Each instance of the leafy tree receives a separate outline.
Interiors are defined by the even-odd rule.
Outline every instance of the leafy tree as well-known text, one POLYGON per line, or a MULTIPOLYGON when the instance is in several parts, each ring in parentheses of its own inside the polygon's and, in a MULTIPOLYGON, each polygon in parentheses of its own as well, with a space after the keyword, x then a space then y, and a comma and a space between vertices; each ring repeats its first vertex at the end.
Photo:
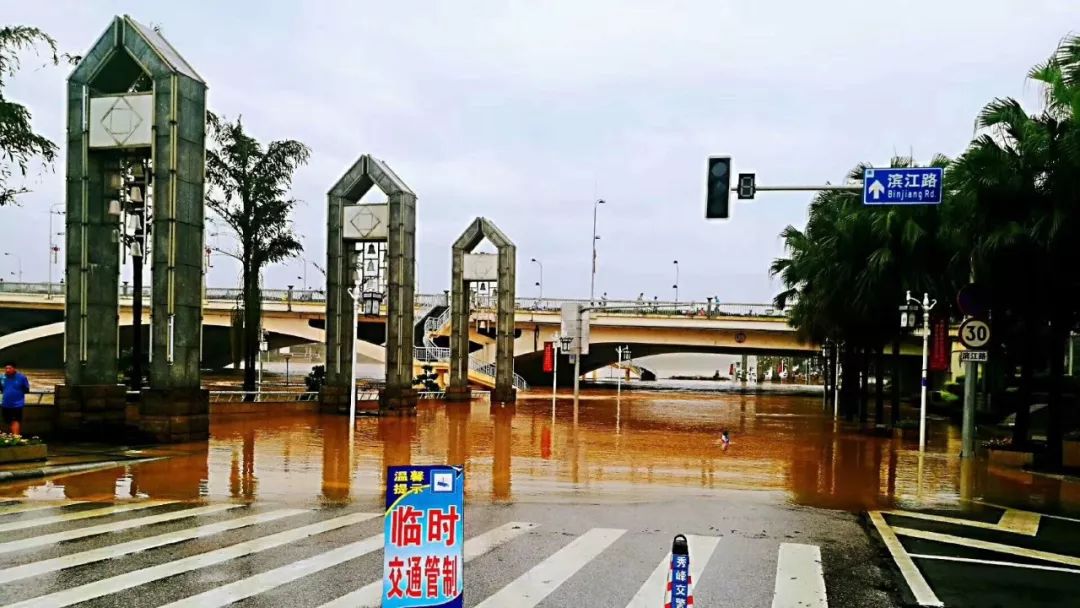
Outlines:
POLYGON ((1045 63, 1035 66, 1027 76, 1042 87, 1043 105, 1037 112, 1027 112, 1016 99, 995 99, 982 110, 977 123, 980 132, 956 165, 963 202, 964 230, 973 235, 971 242, 972 257, 979 277, 991 287, 996 327, 1022 363, 1021 388, 1013 439, 1020 444, 1027 442, 1032 369, 1036 365, 1048 366, 1049 384, 1046 465, 1060 466, 1065 422, 1062 383, 1065 347, 1078 318, 1077 296, 1080 292, 1080 255, 1075 244, 1080 237, 1080 124, 1076 123, 1080 105, 1080 36, 1065 39, 1045 63))
POLYGON ((57 147, 51 140, 35 132, 31 125, 31 114, 25 106, 6 98, 3 91, 6 79, 13 77, 21 65, 19 52, 46 47, 49 61, 54 64, 60 62, 55 40, 37 28, 22 26, 7 26, 0 29, 0 206, 14 203, 18 195, 28 192, 26 186, 11 186, 8 182, 17 170, 21 177, 27 176, 32 159, 40 157, 44 166, 50 165, 55 159, 57 147))
MULTIPOLYGON (((790 226, 783 232, 788 256, 774 261, 771 271, 782 278, 786 290, 777 297, 778 306, 792 302, 790 318, 804 336, 817 340, 829 338, 846 343, 844 365, 866 370, 866 363, 852 359, 868 352, 877 353, 890 337, 896 346, 895 307, 904 290, 936 294, 941 306, 951 307, 952 293, 972 275, 989 292, 998 347, 991 370, 1008 371, 1020 367, 1020 391, 1014 437, 1017 444, 1028 442, 1031 380, 1037 369, 1048 369, 1049 385, 1046 466, 1059 466, 1066 422, 1062 381, 1066 344, 1080 317, 1080 156, 1080 36, 1066 38, 1047 61, 1034 67, 1027 76, 1041 87, 1044 97, 1037 111, 1027 111, 1016 99, 993 99, 977 117, 975 138, 955 163, 939 157, 932 164, 946 167, 945 200, 939 207, 863 208, 855 195, 845 192, 823 192, 811 202, 809 222, 803 231, 790 226)), ((893 159, 893 166, 911 166, 911 159, 893 159)), ((861 177, 862 167, 856 167, 850 177, 861 177)))
MULTIPOLYGON (((905 207, 865 207, 858 193, 847 191, 823 191, 810 204, 810 215, 805 231, 789 225, 782 233, 789 257, 774 260, 770 272, 781 277, 786 289, 775 298, 778 307, 790 306, 790 320, 805 338, 821 341, 827 338, 844 343, 843 365, 846 370, 861 370, 867 378, 871 357, 875 359, 878 385, 882 386, 883 360, 880 354, 888 342, 896 343, 899 333, 894 312, 906 289, 919 292, 945 293, 955 289, 956 263, 941 260, 954 260, 936 209, 905 207)), ((868 420, 868 409, 863 392, 852 382, 846 382, 842 402, 846 416, 853 417, 857 398, 860 421, 868 420)), ((849 174, 848 179, 861 179, 866 165, 857 165, 849 174)), ((915 166, 910 158, 894 158, 891 166, 915 166)), ((882 391, 877 391, 877 420, 883 420, 882 391)), ((941 167, 948 161, 938 156, 931 163, 941 167)))
POLYGON ((298 201, 288 195, 295 170, 307 162, 311 151, 303 144, 294 140, 272 141, 265 147, 245 132, 240 118, 231 123, 208 112, 209 133, 212 144, 207 150, 206 173, 209 186, 206 197, 207 206, 235 231, 239 244, 239 252, 224 252, 240 261, 242 268, 243 331, 242 349, 244 368, 244 391, 255 391, 261 322, 261 272, 266 266, 298 255, 303 249, 292 228, 291 214, 298 201))

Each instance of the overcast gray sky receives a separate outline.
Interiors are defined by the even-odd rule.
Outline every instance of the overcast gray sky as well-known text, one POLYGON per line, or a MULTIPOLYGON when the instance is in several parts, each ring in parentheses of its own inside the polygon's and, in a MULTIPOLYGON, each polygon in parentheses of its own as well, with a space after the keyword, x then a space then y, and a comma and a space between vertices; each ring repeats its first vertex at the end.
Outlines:
MULTIPOLYGON (((957 155, 970 138, 977 110, 995 95, 1037 99, 1024 77, 1029 66, 1045 59, 1070 27, 1080 27, 1080 2, 1061 0, 969 0, 881 2, 827 0, 659 2, 577 0, 562 2, 317 2, 161 2, 0 0, 4 22, 37 26, 54 36, 64 51, 83 54, 117 13, 156 25, 208 82, 210 108, 230 117, 242 114, 248 131, 261 140, 294 138, 313 148, 311 163, 296 174, 294 194, 304 201, 295 218, 309 260, 325 262, 325 192, 362 152, 386 160, 418 194, 418 274, 422 292, 440 291, 449 285, 449 245, 476 215, 488 216, 518 244, 518 294, 535 295, 536 257, 544 263, 545 296, 588 297, 593 199, 609 201, 600 208, 598 290, 613 298, 672 297, 673 260, 679 260, 681 300, 718 296, 724 302, 766 301, 777 289, 766 269, 783 248, 777 235, 786 224, 804 224, 808 195, 762 193, 755 201, 737 203, 730 221, 704 220, 704 163, 709 154, 731 154, 739 171, 757 171, 759 185, 837 182, 859 161, 883 163, 896 153, 957 155)), ((33 179, 20 207, 0 209, 0 250, 20 255, 26 281, 46 279, 48 206, 62 200, 62 158, 55 171, 33 179)), ((31 107, 35 127, 58 143, 63 141, 65 67, 45 67, 29 57, 5 94, 31 107)), ((236 285, 238 269, 232 261, 217 255, 208 282, 213 286, 236 285)), ((269 269, 267 287, 300 282, 301 262, 269 269)), ((12 255, 0 259, 4 280, 13 280, 12 255)), ((311 268, 307 280, 318 284, 322 276, 311 268)))

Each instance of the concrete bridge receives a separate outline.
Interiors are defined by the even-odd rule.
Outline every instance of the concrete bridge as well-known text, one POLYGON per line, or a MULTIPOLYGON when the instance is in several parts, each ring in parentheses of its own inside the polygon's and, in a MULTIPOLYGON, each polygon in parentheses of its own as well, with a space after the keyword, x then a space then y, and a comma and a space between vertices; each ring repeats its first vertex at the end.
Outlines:
MULTIPOLYGON (((811 355, 820 351, 820 345, 802 341, 781 312, 766 304, 730 304, 707 302, 661 302, 607 301, 598 303, 591 314, 590 354, 582 359, 583 374, 617 362, 616 346, 629 345, 635 358, 673 352, 788 355, 811 355)), ((59 367, 63 356, 63 300, 56 285, 0 283, 0 357, 12 357, 29 367, 59 367)), ((300 344, 324 342, 325 304, 319 291, 264 290, 263 323, 272 349, 300 344)), ((560 326, 560 306, 569 300, 518 298, 515 316, 515 371, 529 383, 546 383, 550 377, 541 370, 544 342, 554 340, 560 326)), ((204 297, 203 360, 207 368, 221 368, 235 361, 235 342, 231 330, 233 315, 238 307, 239 291, 231 289, 207 289, 204 297)), ((416 364, 442 368, 443 347, 448 346, 449 328, 445 294, 417 295, 416 364)), ((494 358, 494 312, 482 298, 476 304, 470 329, 477 383, 485 384, 483 367, 494 358)), ((358 319, 359 353, 376 361, 384 360, 385 310, 380 316, 362 316, 358 319)), ((120 305, 121 344, 130 344, 131 295, 122 291, 120 305)), ((905 354, 917 354, 916 345, 905 345, 905 354)), ((560 361, 560 369, 567 370, 566 361, 560 361)))

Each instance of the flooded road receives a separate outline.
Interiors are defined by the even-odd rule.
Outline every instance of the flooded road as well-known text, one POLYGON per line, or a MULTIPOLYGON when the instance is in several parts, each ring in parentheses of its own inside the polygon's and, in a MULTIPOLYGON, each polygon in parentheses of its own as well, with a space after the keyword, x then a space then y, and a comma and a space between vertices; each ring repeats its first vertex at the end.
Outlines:
POLYGON ((713 496, 730 489, 772 492, 778 502, 853 511, 909 506, 954 505, 967 497, 1011 505, 1023 497, 1033 506, 1075 512, 1080 499, 1073 484, 1014 470, 990 469, 981 461, 966 471, 960 470, 958 431, 941 421, 930 422, 928 452, 921 459, 916 449, 916 431, 905 431, 904 437, 873 437, 834 420, 822 410, 820 397, 762 392, 752 394, 655 392, 637 390, 616 397, 608 392, 585 392, 577 408, 570 397, 562 394, 553 408, 550 396, 526 395, 515 405, 422 403, 415 418, 359 418, 351 439, 346 418, 301 412, 275 416, 272 404, 264 414, 214 415, 209 443, 147 449, 144 456, 171 456, 158 461, 44 481, 4 486, 4 496, 96 500, 137 496, 164 499, 265 501, 301 505, 378 504, 386 465, 460 463, 466 467, 467 497, 472 502, 631 502, 686 496, 713 496), (732 444, 725 450, 718 438, 725 427, 731 433, 732 444))

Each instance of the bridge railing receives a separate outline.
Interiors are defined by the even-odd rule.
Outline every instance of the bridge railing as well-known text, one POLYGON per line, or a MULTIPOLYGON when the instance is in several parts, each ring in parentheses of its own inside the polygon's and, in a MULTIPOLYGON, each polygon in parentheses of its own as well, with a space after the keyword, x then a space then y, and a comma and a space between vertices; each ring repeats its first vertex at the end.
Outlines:
MULTIPOLYGON (((518 310, 545 312, 558 312, 564 303, 575 303, 592 306, 596 314, 659 315, 699 317, 724 316, 786 317, 786 312, 770 304, 752 303, 725 303, 696 301, 680 302, 640 299, 630 300, 537 298, 518 297, 515 304, 518 310)), ((324 290, 314 290, 262 289, 264 303, 298 303, 313 302, 324 303, 326 299, 324 290)), ((63 294, 65 285, 61 283, 0 282, 0 293, 59 296, 63 294)), ((208 287, 205 291, 205 300, 239 302, 242 294, 241 289, 208 287)), ((416 308, 425 309, 435 306, 448 306, 446 292, 434 294, 416 294, 414 304, 416 308)), ((119 290, 121 297, 131 297, 132 293, 130 286, 121 286, 119 290)), ((438 328, 446 323, 441 318, 429 320, 433 332, 436 320, 440 322, 438 328)), ((143 289, 145 298, 150 298, 150 286, 143 289)), ((482 306, 473 306, 474 310, 487 310, 482 306)), ((448 311, 444 316, 449 319, 448 311)))
POLYGON ((592 314, 668 315, 703 317, 714 316, 768 316, 785 317, 786 312, 770 304, 748 303, 682 302, 651 300, 603 300, 591 301, 586 299, 516 298, 516 309, 543 312, 559 312, 563 304, 570 303, 581 304, 592 308, 592 314))

